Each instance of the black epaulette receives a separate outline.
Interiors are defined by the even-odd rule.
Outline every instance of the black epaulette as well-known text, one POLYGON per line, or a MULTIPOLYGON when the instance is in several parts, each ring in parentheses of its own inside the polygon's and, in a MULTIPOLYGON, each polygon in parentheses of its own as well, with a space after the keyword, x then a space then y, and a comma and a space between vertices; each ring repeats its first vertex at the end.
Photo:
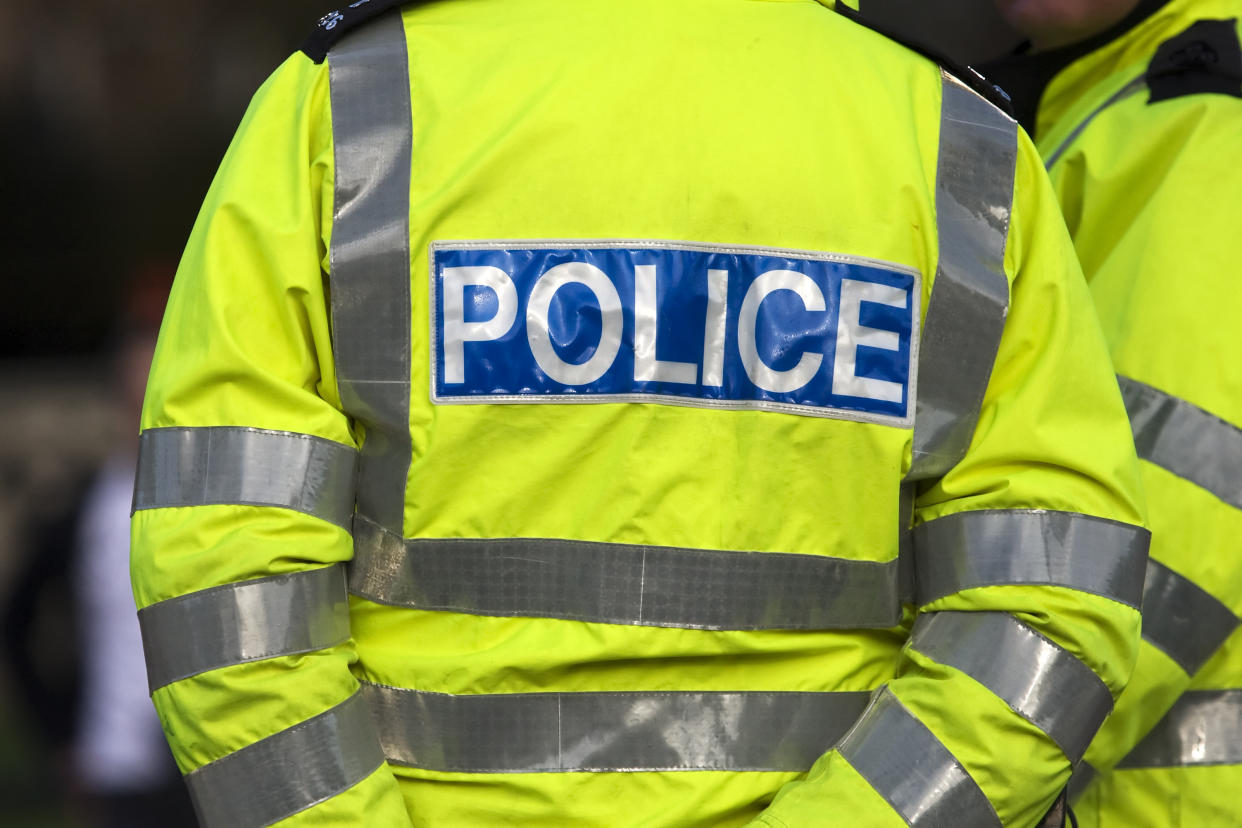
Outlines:
POLYGON ((838 12, 855 22, 892 40, 931 60, 1011 117, 1015 117, 1011 98, 1003 89, 987 80, 984 76, 970 66, 962 65, 935 49, 921 42, 896 33, 868 19, 839 1, 834 7, 838 12))
POLYGON ((1160 45, 1148 68, 1146 79, 1150 92, 1149 104, 1195 94, 1222 94, 1242 98, 1242 49, 1235 19, 1226 20, 1199 20, 1184 31, 1160 45))
POLYGON ((349 31, 389 10, 405 5, 410 0, 358 0, 325 15, 318 21, 315 28, 299 49, 317 64, 322 63, 330 49, 349 31))

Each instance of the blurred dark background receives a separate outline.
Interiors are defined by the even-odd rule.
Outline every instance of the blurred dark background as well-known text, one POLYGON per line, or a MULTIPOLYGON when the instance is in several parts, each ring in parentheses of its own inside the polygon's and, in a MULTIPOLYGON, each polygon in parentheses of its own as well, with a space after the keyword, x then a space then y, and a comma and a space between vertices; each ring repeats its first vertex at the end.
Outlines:
POLYGON ((0 305, 0 356, 7 358, 79 355, 97 350, 107 337, 128 274, 152 261, 175 261, 215 167, 251 93, 278 61, 296 48, 330 0, 271 0, 259 5, 228 0, 212 2, 6 0, 0 8, 0 91, 6 127, 0 135, 0 192, 4 192, 5 281, 10 297, 0 305))
POLYGON ((0 826, 103 826, 97 801, 82 795, 86 782, 75 763, 80 733, 85 649, 80 585, 75 584, 81 517, 84 493, 136 430, 132 405, 123 390, 161 308, 169 279, 201 201, 251 94, 275 66, 296 48, 333 0, 269 0, 261 4, 227 0, 3 0, 0 4, 0 235, 3 245, 0 272, 7 297, 0 305, 0 617, 7 660, 0 663, 0 826))
MULTIPOLYGON (((93 472, 137 427, 120 390, 116 362, 124 330, 156 321, 169 278, 215 169, 253 91, 279 62, 297 48, 331 0, 268 0, 264 3, 131 0, 5 0, 0 6, 0 233, 5 301, 0 303, 0 618, 11 620, 13 606, 21 605, 24 627, 6 629, 6 638, 24 637, 46 682, 33 697, 44 718, 33 714, 26 679, 0 664, 0 824, 7 826, 67 826, 84 824, 67 791, 73 774, 66 752, 78 702, 54 689, 75 683, 78 652, 70 584, 38 572, 64 564, 59 556, 73 543, 69 517, 93 472), (44 719, 60 716, 59 732, 44 719)), ((969 62, 1011 49, 1015 39, 997 20, 987 0, 863 0, 863 14, 969 62)))

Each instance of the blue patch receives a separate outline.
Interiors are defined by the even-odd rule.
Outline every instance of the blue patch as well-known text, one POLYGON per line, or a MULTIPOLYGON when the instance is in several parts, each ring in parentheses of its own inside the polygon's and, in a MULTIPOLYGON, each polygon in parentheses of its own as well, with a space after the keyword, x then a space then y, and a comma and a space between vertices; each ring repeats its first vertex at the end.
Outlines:
POLYGON ((432 397, 438 403, 559 403, 654 402, 718 408, 774 409, 798 414, 910 425, 921 292, 918 272, 895 265, 843 255, 717 245, 634 241, 437 243, 431 247, 433 368, 432 397))

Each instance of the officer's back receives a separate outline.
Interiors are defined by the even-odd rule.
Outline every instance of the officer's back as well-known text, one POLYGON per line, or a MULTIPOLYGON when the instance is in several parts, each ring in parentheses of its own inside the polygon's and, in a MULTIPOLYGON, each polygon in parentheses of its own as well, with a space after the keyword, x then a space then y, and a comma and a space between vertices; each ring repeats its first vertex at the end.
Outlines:
POLYGON ((275 644, 182 667, 183 641, 147 647, 157 705, 209 825, 314 813, 326 819, 414 820, 428 825, 731 825, 752 819, 791 781, 769 816, 804 825, 831 811, 848 825, 895 825, 930 818, 965 824, 1030 823, 1044 811, 1128 667, 1138 622, 1133 582, 1117 573, 1141 554, 1132 445, 1074 260, 1035 156, 1010 119, 934 64, 814 2, 468 0, 415 4, 354 24, 382 2, 334 13, 256 97, 188 246, 149 388, 135 530, 135 578, 147 630, 170 630, 169 614, 247 586, 248 632, 276 625, 289 583, 327 583, 332 563, 349 561, 349 641, 276 635, 275 644), (306 479, 296 498, 246 463, 260 455, 306 479), (1068 713, 1043 687, 1070 688, 1087 710, 1068 713), (917 605, 930 608, 914 652, 906 644, 917 605), (377 722, 384 764, 363 733, 368 714, 377 722), (922 523, 912 560, 899 554, 912 522, 922 523), (1077 544, 1089 546, 1096 566, 1066 565, 1077 544))

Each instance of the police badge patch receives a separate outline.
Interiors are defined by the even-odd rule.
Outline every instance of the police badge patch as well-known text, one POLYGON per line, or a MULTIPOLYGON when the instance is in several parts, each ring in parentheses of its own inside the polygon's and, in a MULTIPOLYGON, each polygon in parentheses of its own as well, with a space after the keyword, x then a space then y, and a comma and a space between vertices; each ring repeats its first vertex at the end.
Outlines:
POLYGON ((911 268, 847 255, 654 240, 436 242, 430 252, 432 295, 432 399, 437 403, 658 403, 727 409, 761 409, 909 427, 912 422, 921 298, 921 275, 911 268))

